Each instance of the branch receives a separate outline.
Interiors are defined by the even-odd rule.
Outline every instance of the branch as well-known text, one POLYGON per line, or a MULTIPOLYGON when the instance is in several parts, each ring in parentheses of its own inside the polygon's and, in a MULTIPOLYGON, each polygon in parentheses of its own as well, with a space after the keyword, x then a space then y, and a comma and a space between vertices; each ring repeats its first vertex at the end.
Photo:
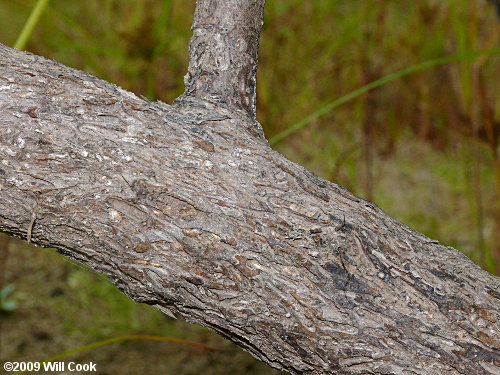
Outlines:
POLYGON ((373 204, 356 197, 335 184, 325 181, 273 151, 254 125, 256 48, 263 2, 234 0, 225 2, 198 1, 186 94, 174 106, 142 100, 118 87, 52 61, 0 45, 0 230, 42 246, 55 247, 62 253, 108 275, 121 290, 135 300, 153 305, 170 315, 178 315, 216 331, 274 367, 295 374, 463 374, 474 375, 499 373, 499 279, 480 269, 454 249, 443 246, 388 216, 373 204))
POLYGON ((294 374, 498 374, 499 281, 455 250, 441 245, 384 214, 381 210, 332 183, 319 178, 270 149, 267 143, 250 132, 254 120, 201 100, 183 108, 145 101, 111 84, 37 56, 0 46, 0 231, 31 240, 38 245, 58 248, 62 253, 110 276, 117 286, 134 300, 154 305, 166 313, 180 315, 224 335, 270 365, 294 374))
POLYGON ((186 90, 179 100, 188 97, 196 97, 235 108, 244 110, 250 117, 254 118, 256 109, 256 73, 258 56, 259 36, 263 21, 264 0, 232 0, 226 1, 198 0, 195 15, 193 27, 193 36, 190 43, 190 63, 185 80, 186 90))

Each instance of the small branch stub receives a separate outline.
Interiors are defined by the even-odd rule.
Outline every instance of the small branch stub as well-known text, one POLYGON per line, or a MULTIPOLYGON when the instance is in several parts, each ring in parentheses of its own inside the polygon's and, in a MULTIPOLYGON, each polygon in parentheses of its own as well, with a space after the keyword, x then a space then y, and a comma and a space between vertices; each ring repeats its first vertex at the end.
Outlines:
POLYGON ((190 61, 188 71, 185 77, 186 90, 179 100, 188 97, 196 97, 213 102, 244 110, 251 118, 255 118, 256 106, 256 73, 258 57, 259 36, 263 21, 264 0, 230 0, 226 1, 198 0, 196 8, 193 26, 193 35, 190 42, 190 61))

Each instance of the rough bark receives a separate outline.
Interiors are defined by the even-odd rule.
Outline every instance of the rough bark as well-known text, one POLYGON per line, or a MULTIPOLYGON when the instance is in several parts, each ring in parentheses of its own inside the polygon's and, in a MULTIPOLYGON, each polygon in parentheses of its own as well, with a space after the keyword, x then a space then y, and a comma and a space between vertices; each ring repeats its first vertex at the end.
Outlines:
POLYGON ((190 61, 187 75, 185 77, 186 91, 181 98, 194 96, 231 107, 243 110, 255 118, 256 97, 255 86, 258 52, 259 35, 263 20, 264 0, 233 0, 227 1, 205 0, 197 2, 193 26, 193 36, 190 43, 190 61))
POLYGON ((156 306, 167 314, 178 315, 220 333, 272 366, 296 374, 499 374, 500 367, 498 351, 499 279, 480 269, 455 249, 443 246, 386 215, 378 207, 315 175, 270 149, 252 115, 203 96, 186 96, 174 106, 143 100, 116 86, 61 64, 0 45, 0 231, 51 247, 110 276, 114 283, 134 300, 156 306))

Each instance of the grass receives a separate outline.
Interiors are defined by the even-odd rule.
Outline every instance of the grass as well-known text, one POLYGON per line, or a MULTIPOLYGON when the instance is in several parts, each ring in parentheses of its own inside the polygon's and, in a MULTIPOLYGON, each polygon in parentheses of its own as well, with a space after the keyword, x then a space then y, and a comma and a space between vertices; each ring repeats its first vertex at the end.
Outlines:
POLYGON ((300 130, 313 121, 324 115, 343 104, 369 91, 386 84, 395 80, 416 72, 452 62, 457 61, 471 59, 481 56, 495 55, 500 53, 500 49, 491 49, 483 51, 470 51, 466 53, 458 55, 437 58, 420 64, 415 65, 387 75, 357 89, 329 103, 298 122, 292 125, 283 131, 269 139, 269 143, 273 145, 281 141, 290 135, 300 130))
MULTIPOLYGON (((214 351, 232 351, 235 349, 220 348, 216 348, 208 346, 195 342, 173 338, 148 335, 128 335, 126 336, 121 336, 103 340, 79 347, 54 356, 45 359, 39 362, 39 364, 57 361, 73 355, 107 345, 118 343, 126 341, 141 340, 154 341, 167 342, 190 346, 205 350, 214 351)), ((19 371, 13 375, 22 375, 28 373, 28 371, 19 371)))
POLYGON ((25 49, 26 44, 31 36, 36 25, 39 21, 42 14, 47 6, 49 0, 38 0, 22 30, 13 47, 21 50, 25 49))

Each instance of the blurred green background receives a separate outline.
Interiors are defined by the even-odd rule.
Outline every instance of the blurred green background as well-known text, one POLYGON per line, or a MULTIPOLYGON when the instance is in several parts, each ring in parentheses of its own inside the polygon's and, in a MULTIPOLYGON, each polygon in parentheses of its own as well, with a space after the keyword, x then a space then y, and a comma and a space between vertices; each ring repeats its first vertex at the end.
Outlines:
MULTIPOLYGON (((362 95, 310 122, 307 126, 274 145, 277 150, 320 175, 379 205, 384 211, 429 236, 462 251, 483 268, 498 274, 499 257, 500 167, 498 156, 500 64, 499 54, 445 64, 409 75, 362 95)), ((412 1, 390 0, 267 0, 258 74, 258 118, 270 139, 339 97, 388 74, 434 58, 499 47, 500 23, 492 3, 485 0, 428 0, 412 1)), ((172 343, 133 341, 112 344, 72 356, 71 360, 98 362, 99 374, 175 373, 180 374, 267 374, 275 373, 217 336, 201 328, 165 317, 154 309, 131 302, 102 277, 69 262, 54 252, 0 237, 0 298, 0 326, 0 361, 39 360, 97 340, 129 334, 150 334, 181 338, 232 351, 209 351, 172 343)), ((195 0, 51 0, 25 49, 115 83, 139 95, 169 103, 183 91, 183 77, 187 68, 187 50, 195 0)), ((0 42, 13 46, 36 1, 32 0, 0 0, 0 42)))

